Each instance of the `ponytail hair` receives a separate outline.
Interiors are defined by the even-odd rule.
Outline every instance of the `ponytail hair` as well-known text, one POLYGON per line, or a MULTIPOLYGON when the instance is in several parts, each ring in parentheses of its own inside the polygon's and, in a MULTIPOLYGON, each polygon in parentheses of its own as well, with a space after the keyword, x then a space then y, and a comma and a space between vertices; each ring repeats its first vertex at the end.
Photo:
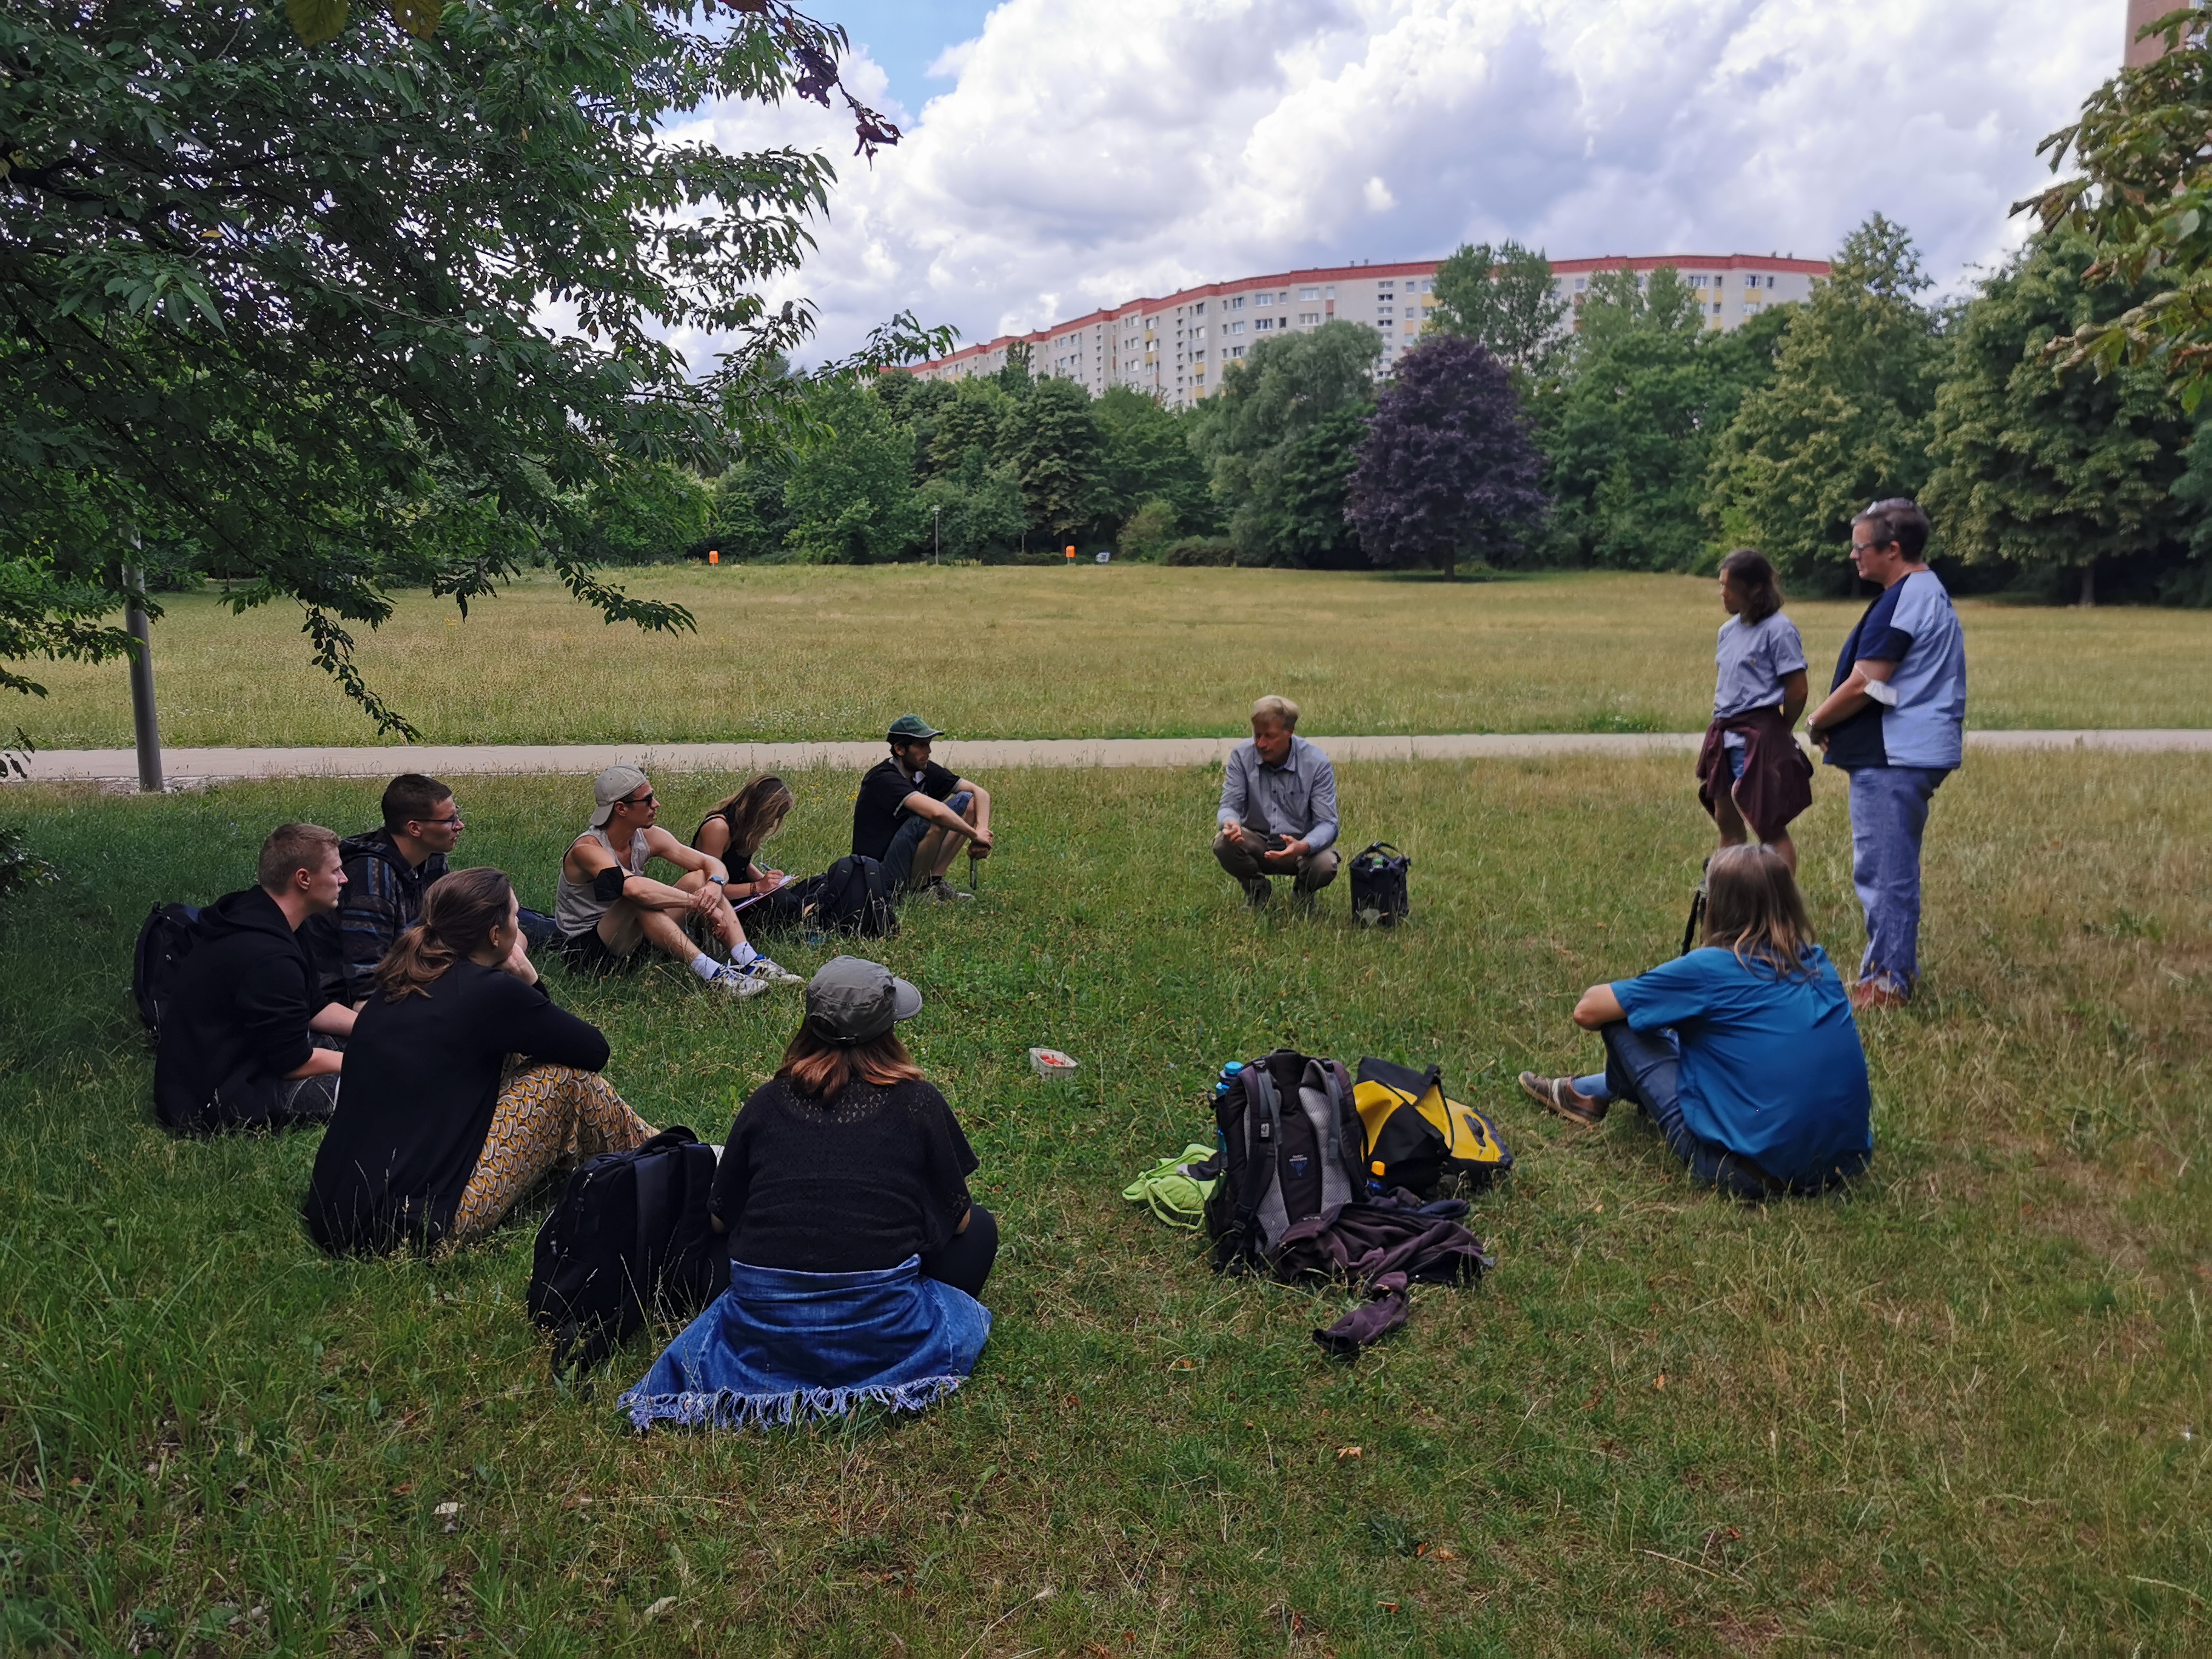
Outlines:
POLYGON ((1771 562, 1761 552, 1747 548, 1734 550, 1723 559, 1719 568, 1740 599, 1741 621, 1752 627, 1782 610, 1784 601, 1777 574, 1771 562))
POLYGON ((495 867, 477 867, 452 872, 434 882, 426 891, 422 920, 402 934, 375 969, 374 983, 388 1002, 397 1002, 411 994, 422 994, 458 961, 466 959, 484 945, 495 929, 507 925, 515 896, 509 878, 495 867))

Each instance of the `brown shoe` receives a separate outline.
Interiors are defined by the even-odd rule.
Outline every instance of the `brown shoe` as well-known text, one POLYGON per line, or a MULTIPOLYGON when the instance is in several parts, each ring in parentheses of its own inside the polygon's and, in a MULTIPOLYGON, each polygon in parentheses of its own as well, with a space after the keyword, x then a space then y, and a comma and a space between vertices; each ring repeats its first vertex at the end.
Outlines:
POLYGON ((1900 1009, 1909 1006, 1909 999, 1905 994, 1872 981, 1863 981, 1854 986, 1849 994, 1850 1002, 1855 1014, 1883 1010, 1900 1009))
POLYGON ((1594 1127, 1600 1124, 1607 1115, 1609 1102, 1584 1096, 1573 1089, 1571 1077, 1546 1078, 1525 1070, 1519 1074, 1518 1081, 1524 1092, 1550 1111, 1583 1127, 1594 1127))

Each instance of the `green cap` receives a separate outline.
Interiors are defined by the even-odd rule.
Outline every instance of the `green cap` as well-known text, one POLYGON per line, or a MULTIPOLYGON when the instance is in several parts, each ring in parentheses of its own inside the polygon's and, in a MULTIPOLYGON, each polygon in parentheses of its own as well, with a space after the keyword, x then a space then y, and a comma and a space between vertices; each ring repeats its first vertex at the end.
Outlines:
POLYGON ((942 732, 932 727, 918 715, 906 714, 897 718, 889 728, 888 737, 890 741, 929 741, 944 735, 942 732))

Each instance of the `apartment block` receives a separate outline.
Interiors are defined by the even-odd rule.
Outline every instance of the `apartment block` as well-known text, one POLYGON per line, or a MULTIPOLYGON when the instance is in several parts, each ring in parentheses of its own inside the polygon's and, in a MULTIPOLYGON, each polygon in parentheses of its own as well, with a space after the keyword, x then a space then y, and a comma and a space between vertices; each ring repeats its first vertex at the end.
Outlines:
MULTIPOLYGON (((1291 331, 1309 331, 1338 318, 1365 323, 1382 334, 1386 364, 1415 343, 1433 312, 1436 260, 1302 270, 1205 285, 1160 298, 1138 299, 1027 334, 1004 336, 910 368, 920 379, 952 380, 994 374, 1006 366, 1010 347, 1027 344, 1032 374, 1076 380, 1098 396, 1113 385, 1133 386, 1155 393, 1170 406, 1189 405, 1218 386, 1224 370, 1261 340, 1291 331)), ((1673 265, 1698 295, 1707 327, 1732 328, 1771 305, 1804 300, 1829 267, 1822 261, 1740 255, 1605 256, 1553 262, 1554 281, 1570 307, 1568 327, 1584 302, 1592 275, 1627 267, 1644 280, 1658 267, 1673 265)))

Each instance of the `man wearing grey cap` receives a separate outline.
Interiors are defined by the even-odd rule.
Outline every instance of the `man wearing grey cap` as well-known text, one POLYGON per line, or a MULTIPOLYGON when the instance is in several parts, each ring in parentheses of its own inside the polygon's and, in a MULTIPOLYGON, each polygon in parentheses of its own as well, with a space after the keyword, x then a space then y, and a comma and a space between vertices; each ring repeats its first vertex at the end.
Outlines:
POLYGON ((572 968, 603 975, 634 964, 642 946, 649 942, 727 995, 747 998, 776 983, 798 984, 799 978, 752 949, 722 889, 730 874, 720 859, 685 846, 657 825, 657 797, 645 772, 617 764, 599 775, 590 828, 574 842, 563 859, 556 896, 557 945, 572 968), (728 963, 717 963, 694 943, 683 923, 690 916, 698 916, 728 951, 728 963), (660 857, 686 873, 672 886, 643 874, 648 859, 660 857))
POLYGON ((908 714, 893 721, 887 734, 891 753, 866 775, 855 801, 852 852, 877 860, 894 894, 916 890, 942 902, 969 898, 945 879, 964 841, 972 860, 988 857, 994 843, 990 827, 990 793, 931 760, 933 741, 945 734, 918 716, 908 714))

